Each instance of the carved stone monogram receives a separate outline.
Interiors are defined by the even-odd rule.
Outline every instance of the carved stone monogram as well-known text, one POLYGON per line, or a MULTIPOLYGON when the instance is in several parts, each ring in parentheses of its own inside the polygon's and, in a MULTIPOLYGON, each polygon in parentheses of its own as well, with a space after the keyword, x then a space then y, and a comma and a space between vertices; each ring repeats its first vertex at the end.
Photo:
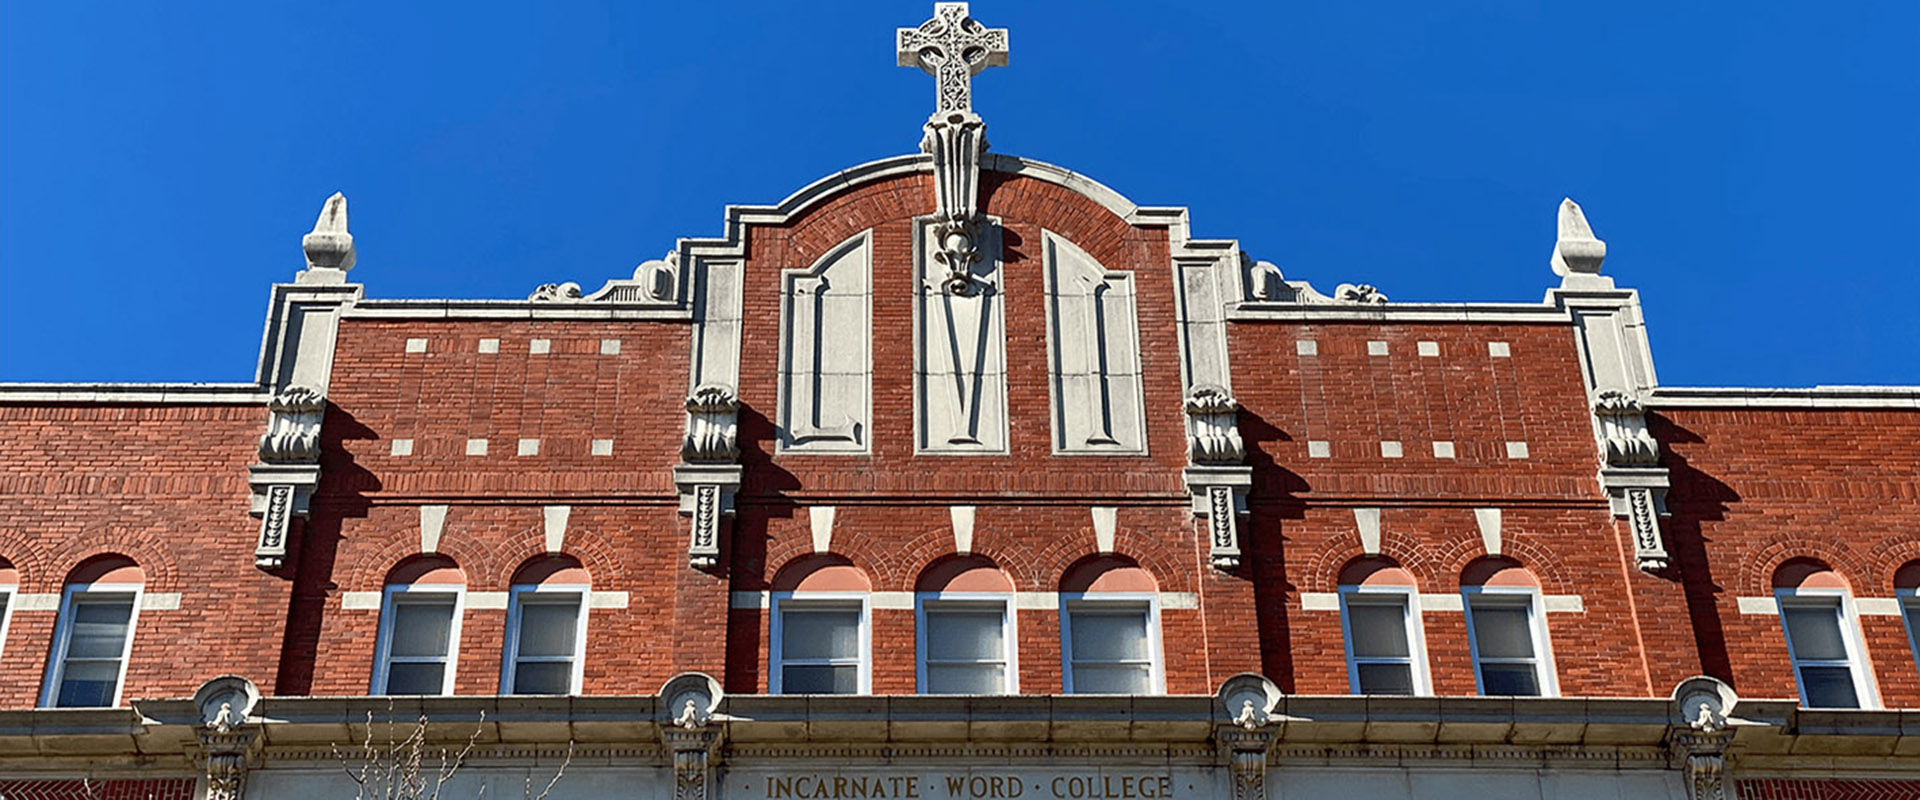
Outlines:
POLYGON ((811 268, 783 271, 783 314, 779 428, 781 450, 805 452, 866 452, 870 409, 871 275, 872 235, 870 230, 848 239, 817 260, 811 268))
POLYGON ((999 227, 986 225, 981 259, 973 264, 969 278, 976 290, 961 295, 944 291, 945 268, 929 255, 937 248, 938 226, 930 217, 915 220, 922 227, 915 253, 921 280, 916 312, 917 398, 917 450, 930 453, 999 453, 1007 450, 1004 296, 1001 292, 999 227))
POLYGON ((1139 453, 1145 451, 1144 415, 1133 272, 1108 271, 1089 254, 1052 231, 1043 232, 1053 410, 1053 447, 1057 453, 1139 453))
POLYGON ((266 493, 266 503, 256 547, 256 566, 266 569, 276 569, 284 565, 287 552, 287 543, 294 511, 295 487, 286 483, 268 486, 266 493))

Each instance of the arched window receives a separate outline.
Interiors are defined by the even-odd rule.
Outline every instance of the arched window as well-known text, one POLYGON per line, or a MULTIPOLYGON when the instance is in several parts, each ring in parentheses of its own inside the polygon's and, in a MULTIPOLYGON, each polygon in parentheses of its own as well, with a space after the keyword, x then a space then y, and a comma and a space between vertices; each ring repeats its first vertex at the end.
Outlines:
POLYGON ((1803 706, 1814 708, 1872 708, 1873 687, 1846 581, 1824 564, 1808 559, 1790 560, 1776 570, 1773 583, 1788 648, 1803 706))
POLYGON ((535 559, 522 566, 513 577, 502 678, 502 694, 563 695, 580 693, 590 581, 588 572, 573 557, 554 555, 535 559))
POLYGON ((1357 694, 1424 695, 1431 692, 1418 601, 1418 587, 1412 575, 1393 561, 1382 558, 1365 558, 1349 564, 1339 575, 1339 590, 1351 692, 1357 694))
POLYGON ((1557 696, 1557 684, 1538 582, 1529 571, 1509 559, 1487 558, 1473 562, 1462 573, 1462 590, 1470 643, 1479 694, 1491 696, 1557 696))
POLYGON ((1013 584, 1006 574, 985 557, 955 557, 936 562, 923 573, 916 588, 916 619, 917 673, 919 693, 976 695, 1017 693, 1018 687, 1013 584))
POLYGON ((1066 571, 1061 582, 1061 631, 1064 690, 1068 693, 1093 694, 1156 694, 1164 691, 1157 584, 1152 575, 1129 560, 1105 555, 1084 561, 1066 571))
POLYGON ((0 557, 0 655, 4 655, 6 640, 11 612, 15 606, 14 597, 18 593, 19 579, 18 570, 6 559, 0 557))
POLYGON ((1894 584, 1909 638, 1910 648, 1916 660, 1916 664, 1920 666, 1920 561, 1913 561, 1903 566, 1896 572, 1894 584))
POLYGON ((453 688, 466 576, 452 560, 440 556, 420 556, 401 563, 390 572, 385 585, 371 693, 375 695, 432 695, 451 694, 453 688))
POLYGON ((864 572, 839 556, 819 555, 801 559, 783 569, 775 578, 771 595, 769 639, 769 692, 776 694, 863 694, 871 692, 870 581, 864 572))
POLYGON ((53 648, 41 704, 50 707, 109 707, 118 705, 144 582, 144 572, 130 558, 108 554, 85 561, 69 574, 62 596, 53 648))

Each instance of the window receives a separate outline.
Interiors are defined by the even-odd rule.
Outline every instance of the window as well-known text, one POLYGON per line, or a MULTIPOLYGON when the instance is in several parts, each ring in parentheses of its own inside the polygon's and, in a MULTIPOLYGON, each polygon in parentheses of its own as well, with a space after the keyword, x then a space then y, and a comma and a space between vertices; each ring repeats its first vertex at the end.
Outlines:
POLYGON ((18 589, 18 572, 4 559, 0 559, 0 654, 3 656, 11 611, 15 605, 14 598, 18 589))
POLYGON ((1803 705, 1814 708, 1866 708, 1865 699, 1871 696, 1859 655, 1861 651, 1854 627, 1845 607, 1846 594, 1835 589, 1777 589, 1782 622, 1803 705))
POLYGON ((1405 695, 1428 694, 1428 688, 1423 645, 1415 600, 1417 596, 1411 587, 1366 585, 1341 587, 1340 595, 1351 692, 1358 694, 1405 695))
POLYGON ((582 651, 585 640, 585 600, 590 590, 587 586, 544 585, 516 585, 513 589, 507 632, 505 667, 502 683, 506 694, 557 695, 573 694, 579 691, 583 664, 582 651))
POLYGON ((1500 586, 1467 587, 1465 597, 1470 646, 1480 694, 1488 696, 1553 696, 1557 691, 1546 655, 1546 634, 1541 620, 1539 596, 1534 589, 1500 586))
POLYGON ((1164 692, 1158 585, 1154 577, 1131 560, 1119 556, 1106 555, 1090 558, 1066 570, 1061 579, 1061 636, 1064 692, 1087 694, 1156 694, 1164 692))
POLYGON ((919 609, 920 691, 926 694, 1009 694, 1015 691, 1012 618, 1008 597, 937 594, 921 598, 919 609))
POLYGON ((1151 694, 1159 692, 1160 678, 1156 655, 1160 651, 1156 607, 1150 598, 1128 599, 1124 596, 1100 596, 1064 599, 1063 636, 1067 665, 1064 688, 1067 693, 1124 694, 1151 694))
POLYGON ((451 693, 457 656, 464 582, 457 569, 449 567, 433 568, 427 577, 417 582, 395 584, 386 586, 371 694, 378 695, 438 695, 451 693), (448 577, 461 577, 461 583, 445 582, 448 577))
POLYGON ((145 575, 132 561, 116 556, 103 556, 76 566, 63 591, 47 675, 40 704, 47 707, 110 707, 118 705, 128 662, 145 575))
POLYGON ((773 598, 771 644, 774 664, 769 679, 771 693, 798 694, 860 694, 869 692, 868 654, 868 613, 865 593, 812 593, 796 596, 792 593, 779 593, 773 598))
MULTIPOLYGON (((1898 595, 1909 640, 1910 648, 1916 660, 1916 665, 1920 667, 1920 594, 1913 589, 1900 589, 1898 595)), ((4 633, 4 621, 0 621, 0 633, 4 633)))

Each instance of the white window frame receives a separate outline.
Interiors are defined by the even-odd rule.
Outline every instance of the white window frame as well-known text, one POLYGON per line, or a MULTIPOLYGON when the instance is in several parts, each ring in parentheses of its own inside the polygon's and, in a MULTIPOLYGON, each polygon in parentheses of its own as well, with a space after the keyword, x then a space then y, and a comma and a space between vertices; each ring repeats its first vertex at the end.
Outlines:
POLYGON ((376 656, 369 694, 376 696, 387 696, 387 682, 395 605, 400 596, 411 594, 427 595, 436 594, 453 596, 453 609, 442 689, 438 694, 421 696, 443 696, 453 694, 460 646, 460 637, 465 608, 466 586, 459 584, 395 584, 384 587, 376 645, 376 656))
POLYGON ((1019 693, 1018 647, 1017 632, 1017 607, 1013 593, 987 592, 915 592, 916 660, 916 693, 927 694, 927 664, 926 619, 928 606, 979 607, 998 605, 1002 608, 1003 624, 1003 644, 1005 663, 1005 680, 1001 692, 982 696, 1014 695, 1019 693))
POLYGON ((571 584, 521 584, 511 587, 500 689, 500 695, 512 695, 518 660, 519 637, 523 603, 531 602, 536 604, 560 600, 570 595, 576 603, 576 614, 573 651, 568 657, 571 662, 567 695, 580 695, 583 682, 587 622, 591 586, 571 584))
POLYGON ((801 610, 858 608, 858 656, 856 695, 871 695, 871 602, 869 593, 854 591, 820 591, 794 592, 772 592, 770 602, 769 641, 768 661, 769 667, 768 694, 784 694, 784 660, 782 656, 784 636, 784 608, 789 606, 801 610))
POLYGON ((1160 695, 1165 693, 1164 674, 1164 659, 1161 630, 1161 619, 1159 598, 1157 592, 1104 592, 1094 593, 1079 592, 1075 593, 1060 593, 1060 620, 1063 693, 1073 694, 1073 660, 1071 630, 1071 619, 1075 610, 1092 610, 1097 613, 1100 606, 1123 608, 1145 608, 1147 617, 1147 646, 1149 662, 1149 694, 1160 695))
MULTIPOLYGON (((1896 589, 1896 598, 1899 603, 1903 625, 1906 629, 1911 653, 1915 660, 1916 667, 1920 669, 1920 631, 1915 628, 1909 609, 1920 615, 1920 589, 1912 588, 1896 589)), ((0 619, 0 635, 4 634, 4 621, 0 619)))
MULTIPOLYGON (((1375 597, 1396 596, 1400 598, 1409 649, 1408 661, 1410 665, 1414 696, 1431 696, 1432 692, 1427 654, 1417 588, 1397 585, 1343 585, 1338 588, 1340 606, 1343 644, 1349 677, 1350 694, 1361 695, 1359 664, 1354 654, 1352 628, 1349 606, 1354 597, 1375 597)), ((1393 663, 1370 658, 1368 663, 1393 663)), ((1476 678, 1478 673, 1476 660, 1476 678)))
POLYGON ((1486 697, 1481 674, 1481 658, 1478 652, 1477 637, 1473 617, 1476 598, 1490 598, 1479 602, 1525 605, 1530 613, 1528 618, 1536 665, 1536 677, 1540 690, 1539 697, 1559 697, 1557 675, 1541 592, 1535 587, 1509 586, 1470 586, 1462 588, 1463 606, 1467 624, 1467 635, 1476 687, 1476 694, 1486 697))
MULTIPOLYGON (((120 706, 144 594, 144 583, 90 583, 86 584, 70 584, 63 589, 56 625, 53 653, 46 672, 40 704, 44 708, 55 707, 65 670, 73 620, 73 607, 75 598, 82 595, 123 595, 131 598, 131 607, 112 701, 108 707, 120 706)), ((10 602, 8 611, 10 616, 14 603, 10 602)))
MULTIPOLYGON (((1786 644, 1794 680, 1802 707, 1809 707, 1800 672, 1803 663, 1796 653, 1785 620, 1785 611, 1788 606, 1837 608, 1843 644, 1847 651, 1846 665, 1853 679, 1860 710, 1880 709, 1877 687, 1865 648, 1854 600, 1847 590, 1835 588, 1778 588, 1774 592, 1783 640, 1786 644)), ((1824 660, 1807 664, 1811 666, 1836 666, 1836 662, 1824 660)))
POLYGON ((5 604, 0 606, 0 656, 4 656, 6 643, 11 617, 18 603, 19 594, 17 585, 9 584, 0 584, 0 603, 5 604))

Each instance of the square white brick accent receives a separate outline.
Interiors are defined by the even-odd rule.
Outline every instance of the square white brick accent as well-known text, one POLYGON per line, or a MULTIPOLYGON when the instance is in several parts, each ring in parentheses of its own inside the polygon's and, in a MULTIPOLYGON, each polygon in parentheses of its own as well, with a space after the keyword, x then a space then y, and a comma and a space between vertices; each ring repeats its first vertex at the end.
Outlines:
POLYGON ((1308 453, 1310 458, 1330 458, 1331 454, 1330 441, 1309 440, 1308 443, 1308 453))
POLYGON ((1506 449, 1508 458, 1513 459, 1524 459, 1529 458, 1529 452, 1528 443, 1523 441, 1511 441, 1506 443, 1506 449))
POLYGON ((1434 458, 1443 459, 1451 459, 1455 458, 1455 447, 1453 442, 1449 441, 1434 441, 1432 445, 1434 458))
POLYGON ((471 456, 484 456, 488 454, 489 444, 488 439, 467 439, 465 447, 465 454, 471 456))
POLYGON ((479 340, 478 352, 484 354, 497 354, 500 349, 500 340, 496 338, 488 338, 479 340))
POLYGON ((612 455, 613 449, 613 439, 592 439, 590 446, 590 453, 594 456, 608 456, 612 455))
POLYGON ((428 340, 424 338, 408 338, 405 343, 405 353, 423 353, 427 352, 428 346, 428 340))
POLYGON ((1489 357, 1504 358, 1510 357, 1510 346, 1508 342, 1498 341, 1488 343, 1489 357))
POLYGON ((1435 357, 1439 356, 1440 352, 1438 343, 1434 341, 1421 341, 1417 343, 1417 351, 1419 356, 1426 357, 1435 357))
POLYGON ((541 439, 533 438, 535 439, 519 439, 517 446, 517 456, 533 456, 539 454, 541 439))
POLYGON ((413 447, 414 443, 412 439, 397 439, 391 440, 390 448, 390 455, 395 456, 411 456, 413 453, 413 447))
POLYGON ((532 339, 529 344, 529 354, 546 354, 550 353, 551 347, 551 341, 547 339, 532 339))
POLYGON ((1401 442, 1397 441, 1383 441, 1380 443, 1381 455, 1385 458, 1399 458, 1403 457, 1403 447, 1401 442))
POLYGON ((602 339, 600 343, 600 353, 603 355, 615 355, 621 352, 621 339, 602 339))
POLYGON ((1313 340, 1297 340, 1296 345, 1296 350, 1298 355, 1307 356, 1317 355, 1317 341, 1313 340))
POLYGON ((1372 356, 1384 356, 1389 355, 1389 346, 1387 341, 1370 341, 1367 343, 1368 349, 1368 354, 1372 356))

